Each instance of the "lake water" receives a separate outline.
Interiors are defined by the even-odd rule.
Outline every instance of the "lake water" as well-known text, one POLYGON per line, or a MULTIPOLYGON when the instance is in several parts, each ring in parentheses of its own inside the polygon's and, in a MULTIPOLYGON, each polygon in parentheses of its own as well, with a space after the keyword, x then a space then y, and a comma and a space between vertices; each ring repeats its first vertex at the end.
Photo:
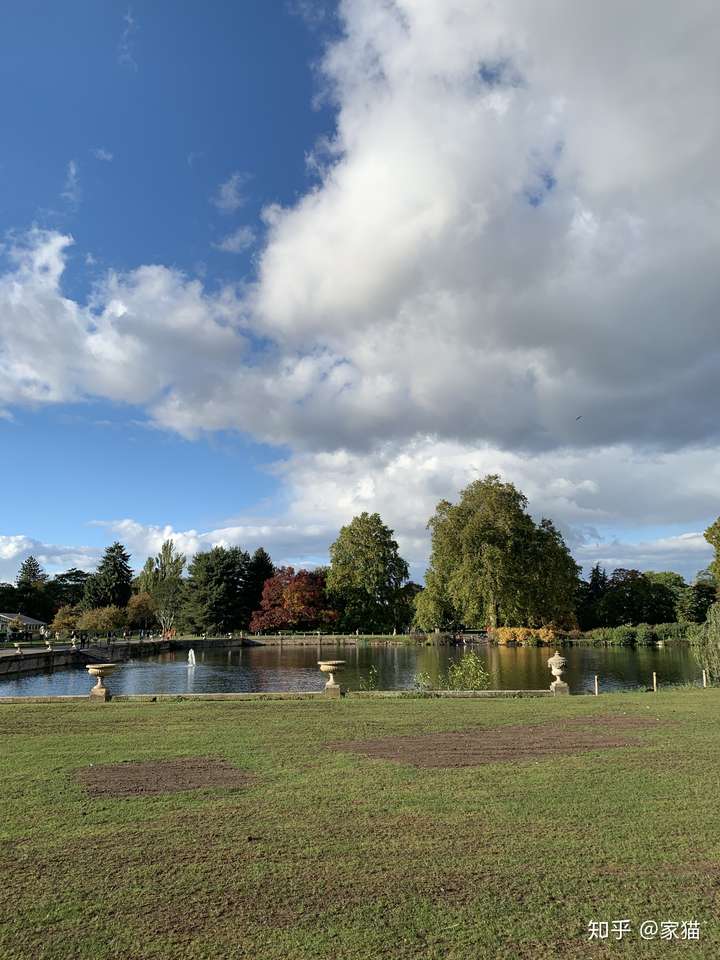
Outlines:
MULTIPOLYGON (((377 689, 412 689, 416 673, 428 673, 435 683, 451 662, 463 655, 463 647, 407 646, 282 646, 196 650, 196 667, 188 667, 188 651, 176 651, 152 658, 132 660, 122 664, 107 683, 116 694, 256 692, 263 691, 320 691, 326 681, 317 668, 317 659, 345 659, 346 665, 339 677, 348 689, 361 689, 373 667, 378 671, 377 689)), ((644 648, 571 646, 560 649, 569 662, 564 676, 573 694, 592 690, 593 676, 598 674, 601 690, 645 688, 651 684, 653 671, 657 672, 659 685, 700 682, 701 670, 687 645, 644 648)), ((513 648, 478 645, 474 648, 484 660, 494 689, 547 689, 552 678, 546 663, 554 651, 547 648, 513 648)), ((84 695, 92 684, 85 669, 64 669, 55 671, 0 680, 0 696, 84 695)))

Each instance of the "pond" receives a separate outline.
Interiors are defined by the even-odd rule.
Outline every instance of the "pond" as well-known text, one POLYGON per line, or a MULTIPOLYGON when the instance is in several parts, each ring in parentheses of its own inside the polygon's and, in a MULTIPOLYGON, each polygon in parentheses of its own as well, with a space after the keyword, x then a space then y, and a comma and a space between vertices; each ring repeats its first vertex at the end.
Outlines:
MULTIPOLYGON (((266 691, 319 691, 325 682, 317 667, 317 659, 343 659, 347 665, 339 677, 348 689, 363 689, 373 667, 377 673, 377 689, 412 689, 416 674, 427 673, 435 684, 451 662, 462 656, 463 647, 392 645, 327 646, 290 646, 286 645, 223 649, 196 649, 196 667, 188 666, 188 651, 181 650, 146 659, 133 660, 123 663, 107 683, 114 694, 255 692, 266 691)), ((569 660, 563 679, 567 681, 573 694, 592 690, 594 674, 598 675, 601 690, 637 689, 651 686, 653 671, 657 672, 659 685, 700 682, 701 671, 688 646, 683 645, 633 648, 577 646, 563 647, 560 652, 569 660)), ((552 678, 546 663, 553 649, 528 647, 493 647, 478 645, 473 647, 484 660, 494 689, 547 689, 552 678)), ((64 669, 0 680, 0 696, 84 695, 91 685, 85 669, 64 669)))

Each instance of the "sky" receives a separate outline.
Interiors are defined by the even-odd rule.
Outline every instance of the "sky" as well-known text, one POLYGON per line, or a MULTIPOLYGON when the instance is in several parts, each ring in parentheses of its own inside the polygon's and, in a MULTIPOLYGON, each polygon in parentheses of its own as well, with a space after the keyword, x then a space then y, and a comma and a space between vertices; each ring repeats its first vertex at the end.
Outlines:
POLYGON ((430 546, 426 526, 436 504, 487 473, 498 473, 525 492, 531 514, 555 519, 579 563, 696 573, 712 558, 701 532, 720 514, 718 194, 715 175, 720 144, 720 12, 710 0, 579 3, 567 0, 274 0, 151 2, 5 0, 0 15, 0 435, 4 455, 0 504, 0 579, 11 579, 31 552, 53 573, 74 564, 91 570, 108 542, 125 542, 137 568, 170 535, 188 555, 216 544, 267 547, 277 564, 322 564, 340 526, 362 510, 377 511, 393 530, 415 579, 422 579, 430 546))

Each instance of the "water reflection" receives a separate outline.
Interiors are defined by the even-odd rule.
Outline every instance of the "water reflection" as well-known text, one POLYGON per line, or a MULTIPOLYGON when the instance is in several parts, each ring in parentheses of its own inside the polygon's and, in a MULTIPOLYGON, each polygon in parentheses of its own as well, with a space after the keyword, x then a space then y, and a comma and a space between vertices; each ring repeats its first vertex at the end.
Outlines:
MULTIPOLYGON (((341 682, 352 690, 367 685, 371 665, 377 670, 377 686, 381 689, 412 689, 416 674, 428 674, 435 685, 450 663, 463 655, 463 648, 362 645, 355 647, 285 645, 214 650, 197 649, 195 666, 188 665, 186 650, 123 664, 110 681, 111 690, 119 694, 290 691, 320 691, 325 682, 317 667, 317 659, 344 659, 346 663, 341 682)), ((564 677, 573 693, 592 690, 594 674, 599 676, 601 690, 633 689, 650 687, 653 670, 657 672, 660 685, 699 681, 701 672, 687 645, 658 648, 566 647, 561 650, 568 662, 564 677)), ((494 689, 531 689, 548 688, 551 678, 546 661, 553 651, 547 648, 516 648, 479 646, 475 648, 485 662, 494 689)), ((0 681, 0 696, 85 695, 90 683, 85 670, 68 669, 0 681)))

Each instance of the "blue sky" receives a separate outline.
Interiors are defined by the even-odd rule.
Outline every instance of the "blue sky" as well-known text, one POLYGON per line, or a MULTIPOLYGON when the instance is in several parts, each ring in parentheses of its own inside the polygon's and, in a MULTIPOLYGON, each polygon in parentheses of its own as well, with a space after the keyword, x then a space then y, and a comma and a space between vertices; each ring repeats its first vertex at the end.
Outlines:
MULTIPOLYGON (((313 100, 318 91, 312 68, 331 23, 310 25, 283 0, 205 5, 156 2, 143 4, 71 2, 59 5, 22 2, 3 4, 0 61, 5 133, 0 163, 5 187, 0 194, 0 215, 5 230, 20 230, 35 223, 71 233, 75 239, 62 286, 69 296, 86 299, 96 277, 109 268, 126 271, 147 263, 164 263, 201 277, 209 287, 252 276, 255 244, 237 254, 224 252, 215 246, 243 225, 260 231, 259 211, 267 202, 291 203, 310 183, 305 158, 319 136, 332 128, 332 113, 313 100), (237 178, 238 209, 219 209, 213 202, 222 184, 237 178), (68 191, 68 168, 73 163, 78 185, 68 191)), ((1 440, 21 464, 41 458, 43 469, 10 471, 5 475, 0 520, 1 531, 22 531, 50 543, 102 545, 108 536, 88 520, 130 516, 145 524, 167 519, 181 528, 223 526, 237 514, 268 508, 279 483, 263 466, 277 458, 279 451, 232 432, 218 432, 192 441, 145 426, 143 409, 98 402, 14 411, 13 420, 0 421, 1 440)))
POLYGON ((129 7, 122 3, 71 2, 58 4, 12 1, 3 5, 0 41, 4 127, 2 169, 6 185, 0 210, 5 224, 15 228, 35 222, 71 230, 77 239, 65 282, 69 294, 85 294, 91 273, 79 267, 86 253, 116 269, 129 269, 143 263, 170 263, 188 271, 206 270, 211 282, 242 278, 252 267, 252 251, 230 257, 212 247, 241 223, 256 226, 261 207, 272 200, 288 204, 309 185, 304 157, 321 134, 332 129, 332 113, 312 106, 316 89, 310 64, 320 55, 322 35, 291 13, 284 1, 203 4, 156 2, 129 7), (237 172, 242 177, 242 208, 224 214, 208 202, 219 186, 237 172), (69 163, 77 164, 78 201, 63 198, 69 163))
POLYGON ((580 562, 679 570, 690 577, 710 559, 701 531, 720 513, 717 408, 717 224, 711 215, 720 132, 716 108, 718 15, 700 1, 679 35, 676 12, 644 1, 626 13, 621 46, 612 11, 559 0, 555 29, 524 2, 384 0, 213 0, 209 3, 7 0, 0 12, 0 86, 4 121, 0 153, 0 434, 6 454, 0 510, 0 578, 10 578, 30 551, 54 571, 74 563, 91 567, 103 545, 120 536, 138 564, 170 534, 189 553, 217 542, 267 546, 278 562, 321 563, 339 526, 361 510, 379 510, 420 579, 429 549, 426 523, 436 503, 484 473, 499 472, 526 492, 532 513, 555 518, 580 562))

